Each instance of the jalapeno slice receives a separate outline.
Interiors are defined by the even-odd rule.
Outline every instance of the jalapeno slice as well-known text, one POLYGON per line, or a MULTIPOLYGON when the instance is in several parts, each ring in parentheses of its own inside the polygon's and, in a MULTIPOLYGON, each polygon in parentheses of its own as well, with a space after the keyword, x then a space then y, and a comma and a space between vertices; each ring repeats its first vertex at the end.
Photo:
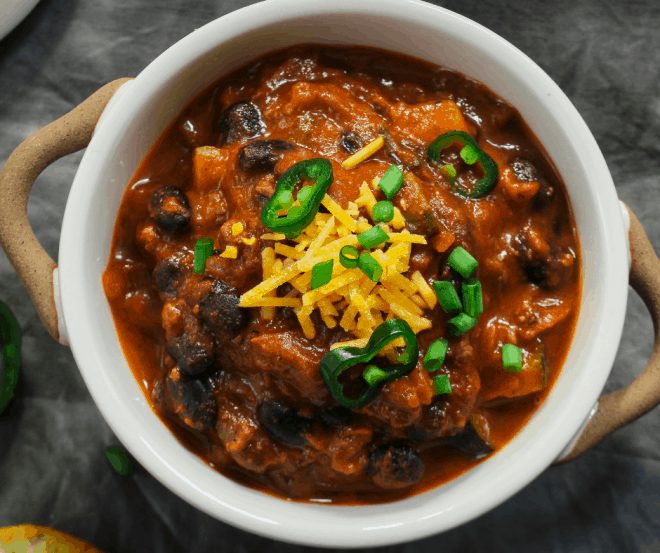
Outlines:
POLYGON ((283 233, 288 238, 294 238, 299 235, 302 230, 311 223, 317 213, 322 200, 333 180, 332 164, 326 159, 322 158, 316 158, 298 162, 281 175, 277 182, 275 192, 262 209, 261 218, 263 225, 273 232, 283 233), (314 184, 303 187, 304 193, 298 194, 297 201, 299 205, 295 205, 293 194, 295 187, 303 180, 312 180, 314 184))
POLYGON ((0 301, 0 346, 2 346, 2 358, 0 364, 0 414, 4 411, 11 400, 18 381, 21 363, 21 331, 17 321, 12 311, 4 302, 0 301))
POLYGON ((407 323, 400 319, 390 319, 378 326, 374 331, 365 347, 361 348, 349 346, 335 349, 326 354, 321 361, 320 366, 321 375, 333 398, 341 405, 348 408, 355 408, 362 407, 370 402, 383 384, 406 375, 416 366, 419 354, 419 349, 417 339, 413 331, 407 323), (352 398, 346 395, 340 377, 346 370, 360 364, 368 364, 365 373, 366 389, 356 397, 352 398), (379 367, 368 363, 389 344, 399 338, 403 338, 405 345, 402 353, 398 356, 396 365, 387 367, 379 367), (372 378, 377 371, 378 370, 377 378, 372 378))
POLYGON ((450 131, 439 136, 430 143, 427 150, 428 158, 439 163, 441 152, 457 142, 461 147, 461 157, 467 165, 479 164, 484 175, 477 180, 471 191, 454 181, 453 185, 456 192, 463 196, 475 199, 481 198, 487 195, 495 185, 499 177, 499 171, 496 163, 487 153, 482 150, 474 139, 468 133, 461 131, 450 131))

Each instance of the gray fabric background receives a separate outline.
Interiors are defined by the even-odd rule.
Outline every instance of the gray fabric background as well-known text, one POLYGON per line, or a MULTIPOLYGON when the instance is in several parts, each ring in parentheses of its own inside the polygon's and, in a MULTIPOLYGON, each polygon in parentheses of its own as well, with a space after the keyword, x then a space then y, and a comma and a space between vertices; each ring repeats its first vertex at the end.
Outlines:
MULTIPOLYGON (((0 252, 0 297, 13 305, 25 332, 25 363, 17 398, 0 421, 0 526, 25 522, 50 525, 77 535, 110 552, 247 551, 299 552, 306 549, 259 538, 215 521, 179 500, 143 470, 127 480, 116 476, 105 463, 104 447, 116 441, 91 400, 68 350, 55 344, 46 334, 4 255, 0 252)), ((576 0, 516 2, 512 0, 450 0, 437 2, 493 29, 531 56, 557 81, 586 119, 606 157, 621 197, 634 208, 658 248, 660 239, 660 4, 657 0, 576 0)), ((252 2, 241 0, 42 0, 34 12, 0 44, 0 161, 30 133, 71 108, 105 82, 121 76, 133 76, 168 46, 205 22, 252 2)), ((498 508, 471 523, 440 536, 385 550, 401 552, 588 552, 660 552, 660 408, 612 436, 576 462, 547 470, 532 484, 498 508)), ((51 166, 38 181, 29 208, 39 238, 55 258, 64 204, 81 155, 74 155, 51 166)), ((623 340, 608 388, 624 385, 640 369, 651 350, 651 320, 639 299, 631 293, 623 340)))

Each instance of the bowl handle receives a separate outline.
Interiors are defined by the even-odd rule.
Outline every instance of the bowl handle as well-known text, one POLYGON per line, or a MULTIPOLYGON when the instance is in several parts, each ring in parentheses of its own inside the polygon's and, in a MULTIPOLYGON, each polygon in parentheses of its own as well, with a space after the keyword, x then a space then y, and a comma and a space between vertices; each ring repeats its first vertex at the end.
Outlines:
POLYGON ((37 240, 29 222, 27 208, 30 191, 34 182, 43 170, 56 160, 86 147, 90 141, 99 118, 113 94, 129 79, 118 79, 105 85, 68 113, 37 131, 20 144, 8 158, 0 174, 0 241, 8 257, 25 286, 45 328, 52 337, 59 341, 60 333, 54 293, 53 273, 57 265, 37 240))
POLYGON ((609 434, 638 418, 660 403, 660 262, 648 237, 639 221, 630 208, 626 206, 630 220, 629 236, 631 257, 630 284, 638 293, 648 308, 652 318, 655 332, 654 349, 646 366, 636 378, 627 386, 601 397, 590 418, 570 449, 560 458, 559 462, 572 460, 599 442, 609 434))

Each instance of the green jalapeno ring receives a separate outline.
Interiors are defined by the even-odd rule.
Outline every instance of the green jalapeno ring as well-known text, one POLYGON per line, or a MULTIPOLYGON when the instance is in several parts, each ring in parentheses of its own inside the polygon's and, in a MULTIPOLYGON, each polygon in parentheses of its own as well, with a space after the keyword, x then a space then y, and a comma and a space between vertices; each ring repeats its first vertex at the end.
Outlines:
POLYGON ((461 131, 450 131, 439 136, 430 143, 427 150, 428 157, 432 160, 437 162, 440 161, 440 156, 441 152, 455 143, 460 144, 462 148, 469 146, 474 152, 476 159, 475 163, 480 165, 484 175, 476 182, 472 191, 461 185, 457 184, 455 180, 453 185, 456 192, 463 196, 475 199, 481 198, 488 194, 495 185, 499 177, 499 172, 498 167, 494 160, 484 151, 479 146, 472 136, 465 132, 461 131))
POLYGON ((0 414, 4 411, 11 400, 18 381, 21 363, 21 329, 12 311, 4 302, 0 301, 0 342, 2 346, 2 357, 0 365, 0 414))
POLYGON ((321 375, 332 396, 340 405, 350 408, 362 407, 371 401, 384 383, 406 375, 416 366, 419 354, 419 349, 417 339, 413 331, 407 323, 400 319, 390 319, 378 326, 372 334, 367 344, 364 348, 353 347, 349 346, 333 350, 326 354, 321 361, 320 368, 321 375), (381 369, 386 372, 387 376, 368 386, 357 398, 346 397, 342 384, 339 380, 341 374, 353 366, 369 363, 381 350, 398 338, 403 338, 405 343, 404 351, 397 358, 398 365, 381 369))
POLYGON ((317 213, 321 202, 333 180, 332 166, 329 160, 322 158, 315 158, 298 162, 292 166, 280 176, 276 184, 275 192, 262 209, 261 218, 263 225, 271 231, 283 233, 288 238, 294 238, 299 235, 301 231, 311 223, 317 213), (299 198, 300 206, 291 207, 291 199, 295 187, 304 179, 313 180, 314 184, 305 187, 305 193, 299 198), (286 215, 280 217, 279 213, 283 209, 287 211, 286 215))

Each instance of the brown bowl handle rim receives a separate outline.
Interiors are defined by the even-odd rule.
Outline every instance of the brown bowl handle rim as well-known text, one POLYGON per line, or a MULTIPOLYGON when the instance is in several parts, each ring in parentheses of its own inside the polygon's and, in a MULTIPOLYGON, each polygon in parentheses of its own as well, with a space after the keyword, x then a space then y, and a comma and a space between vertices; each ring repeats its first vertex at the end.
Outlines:
POLYGON ((626 205, 630 221, 629 237, 631 258, 630 277, 630 285, 640 296, 651 314, 655 335, 654 347, 646 366, 629 385, 601 397, 592 413, 590 418, 569 450, 561 457, 560 462, 572 460, 600 442, 603 438, 640 417, 660 404, 660 261, 647 235, 638 219, 630 208, 626 205))
POLYGON ((60 340, 59 320, 55 302, 54 273, 57 265, 38 241, 29 222, 27 209, 30 192, 36 179, 49 165, 60 158, 85 148, 89 143, 99 119, 108 103, 117 90, 130 79, 124 78, 109 82, 68 113, 37 131, 25 140, 10 154, 0 174, 0 241, 10 261, 24 284, 42 322, 49 334, 56 340, 60 340))

